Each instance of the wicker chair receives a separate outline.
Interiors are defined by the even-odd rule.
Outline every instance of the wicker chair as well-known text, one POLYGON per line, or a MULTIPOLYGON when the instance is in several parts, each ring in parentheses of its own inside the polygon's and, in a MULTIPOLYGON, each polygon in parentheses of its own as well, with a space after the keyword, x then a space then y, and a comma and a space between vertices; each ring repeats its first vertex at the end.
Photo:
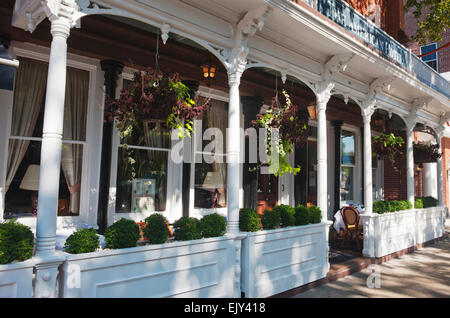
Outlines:
POLYGON ((360 243, 359 241, 362 234, 362 230, 359 226, 359 222, 360 216, 359 212, 356 208, 349 206, 341 208, 340 212, 345 225, 345 230, 341 246, 341 249, 345 243, 352 242, 352 241, 356 242, 358 250, 360 250, 360 243))

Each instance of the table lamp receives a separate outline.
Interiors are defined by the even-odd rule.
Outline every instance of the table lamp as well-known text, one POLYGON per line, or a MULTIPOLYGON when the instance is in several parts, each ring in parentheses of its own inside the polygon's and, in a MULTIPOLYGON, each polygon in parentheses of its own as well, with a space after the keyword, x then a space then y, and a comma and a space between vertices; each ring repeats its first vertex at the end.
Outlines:
POLYGON ((207 172, 206 176, 202 185, 202 189, 209 190, 211 193, 212 208, 215 208, 217 203, 217 197, 218 191, 217 189, 222 187, 223 185, 223 181, 220 177, 218 172, 207 172))
POLYGON ((40 166, 35 164, 30 164, 32 165, 29 165, 21 182, 19 186, 20 189, 25 190, 29 190, 33 191, 32 196, 31 194, 33 216, 37 216, 38 200, 39 180, 40 170, 40 166))

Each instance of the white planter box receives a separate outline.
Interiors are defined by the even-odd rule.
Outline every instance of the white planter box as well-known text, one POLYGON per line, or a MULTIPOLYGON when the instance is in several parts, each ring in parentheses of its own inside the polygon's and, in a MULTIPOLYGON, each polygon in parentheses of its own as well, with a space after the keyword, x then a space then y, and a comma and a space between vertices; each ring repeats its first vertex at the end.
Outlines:
POLYGON ((434 239, 442 236, 445 232, 444 218, 445 212, 445 208, 441 207, 435 207, 424 209, 415 209, 381 214, 363 215, 364 241, 363 255, 367 257, 374 257, 379 258, 414 246, 434 239))
POLYGON ((417 244, 421 244, 439 237, 443 236, 445 232, 445 216, 446 212, 445 208, 441 207, 430 207, 432 208, 418 209, 416 211, 416 232, 417 244))
POLYGON ((266 297, 324 278, 329 270, 328 253, 328 229, 331 222, 323 223, 254 232, 247 233, 247 237, 243 240, 242 255, 242 262, 241 285, 242 290, 247 298, 266 297))
POLYGON ((0 298, 28 298, 32 297, 33 292, 32 291, 33 269, 34 263, 31 259, 23 262, 0 265, 0 298))
POLYGON ((98 297, 102 298, 127 297, 186 297, 190 298, 207 297, 240 297, 240 258, 241 236, 225 236, 221 237, 181 242, 177 242, 131 248, 104 251, 74 255, 68 254, 64 265, 63 282, 63 297, 98 297))

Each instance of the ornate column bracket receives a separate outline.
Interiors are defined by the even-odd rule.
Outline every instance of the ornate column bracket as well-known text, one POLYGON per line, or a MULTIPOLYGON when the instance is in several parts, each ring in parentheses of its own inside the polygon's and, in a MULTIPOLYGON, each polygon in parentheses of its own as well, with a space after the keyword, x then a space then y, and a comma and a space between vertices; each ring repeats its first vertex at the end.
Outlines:
POLYGON ((323 65, 322 78, 319 82, 311 84, 317 97, 317 103, 319 112, 324 106, 325 108, 327 103, 331 97, 335 85, 332 79, 333 75, 344 71, 355 54, 351 53, 352 54, 342 54, 336 55, 332 57, 323 65))
POLYGON ((255 34, 259 30, 261 31, 267 18, 269 17, 273 10, 273 7, 269 6, 264 6, 248 11, 236 26, 234 44, 234 48, 230 50, 224 49, 220 50, 219 54, 222 56, 225 66, 229 75, 229 80, 233 81, 237 81, 236 74, 240 78, 246 67, 247 61, 247 56, 249 52, 249 49, 247 45, 249 38, 255 34))
POLYGON ((82 0, 17 0, 14 9, 12 21, 12 26, 23 29, 32 33, 39 24, 47 17, 51 20, 57 17, 61 17, 66 16, 70 21, 70 27, 79 27, 80 18, 87 15, 96 14, 106 14, 111 13, 112 8, 97 4, 96 1, 82 0))
POLYGON ((376 110, 377 98, 376 98, 379 93, 385 90, 389 90, 392 82, 396 78, 392 77, 380 77, 382 78, 377 78, 370 84, 368 92, 366 98, 362 103, 361 108, 363 120, 365 123, 366 121, 370 122, 371 117, 376 110))
POLYGON ((409 115, 406 117, 405 122, 407 130, 407 132, 411 132, 414 128, 416 126, 417 120, 417 112, 420 110, 428 108, 429 103, 431 102, 432 98, 426 97, 420 97, 422 98, 417 98, 413 100, 410 111, 409 115))

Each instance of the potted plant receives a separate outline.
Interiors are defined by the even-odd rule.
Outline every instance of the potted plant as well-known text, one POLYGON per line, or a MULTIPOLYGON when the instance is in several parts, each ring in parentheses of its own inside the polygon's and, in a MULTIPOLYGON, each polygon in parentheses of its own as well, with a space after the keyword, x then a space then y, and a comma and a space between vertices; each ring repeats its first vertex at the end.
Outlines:
POLYGON ((251 122, 251 125, 256 128, 265 128, 267 134, 265 140, 266 153, 269 159, 269 172, 277 176, 283 176, 286 172, 295 174, 300 171, 300 166, 292 167, 287 159, 288 155, 294 151, 294 146, 302 146, 307 142, 308 136, 307 120, 300 115, 298 106, 292 103, 290 97, 284 89, 282 92, 284 99, 281 104, 277 95, 273 99, 270 108, 263 114, 258 114, 256 119, 251 122), (274 164, 272 157, 278 155, 278 165, 274 164), (272 135, 275 130, 278 130, 278 137, 277 139, 272 135))
POLYGON ((422 142, 418 141, 420 142, 414 142, 413 145, 414 163, 419 164, 431 162, 436 162, 439 157, 443 154, 439 153, 439 145, 437 144, 432 144, 429 142, 422 142))
POLYGON ((395 163, 395 157, 404 153, 401 151, 404 143, 404 139, 400 136, 398 136, 391 132, 392 133, 383 133, 379 135, 372 138, 372 142, 374 154, 376 156, 380 159, 385 157, 390 160, 394 169, 397 170, 395 163))
POLYGON ((182 138, 189 136, 193 129, 193 121, 201 116, 209 104, 208 100, 202 104, 197 104, 196 100, 190 95, 190 89, 180 81, 179 73, 166 74, 159 70, 150 68, 143 72, 136 72, 129 89, 122 89, 119 99, 107 98, 105 102, 105 121, 115 122, 117 128, 125 150, 128 152, 125 159, 130 168, 126 172, 132 179, 136 175, 134 167, 135 160, 128 146, 131 140, 134 144, 141 144, 145 135, 145 130, 162 129, 174 129, 178 131, 178 136, 182 138))

